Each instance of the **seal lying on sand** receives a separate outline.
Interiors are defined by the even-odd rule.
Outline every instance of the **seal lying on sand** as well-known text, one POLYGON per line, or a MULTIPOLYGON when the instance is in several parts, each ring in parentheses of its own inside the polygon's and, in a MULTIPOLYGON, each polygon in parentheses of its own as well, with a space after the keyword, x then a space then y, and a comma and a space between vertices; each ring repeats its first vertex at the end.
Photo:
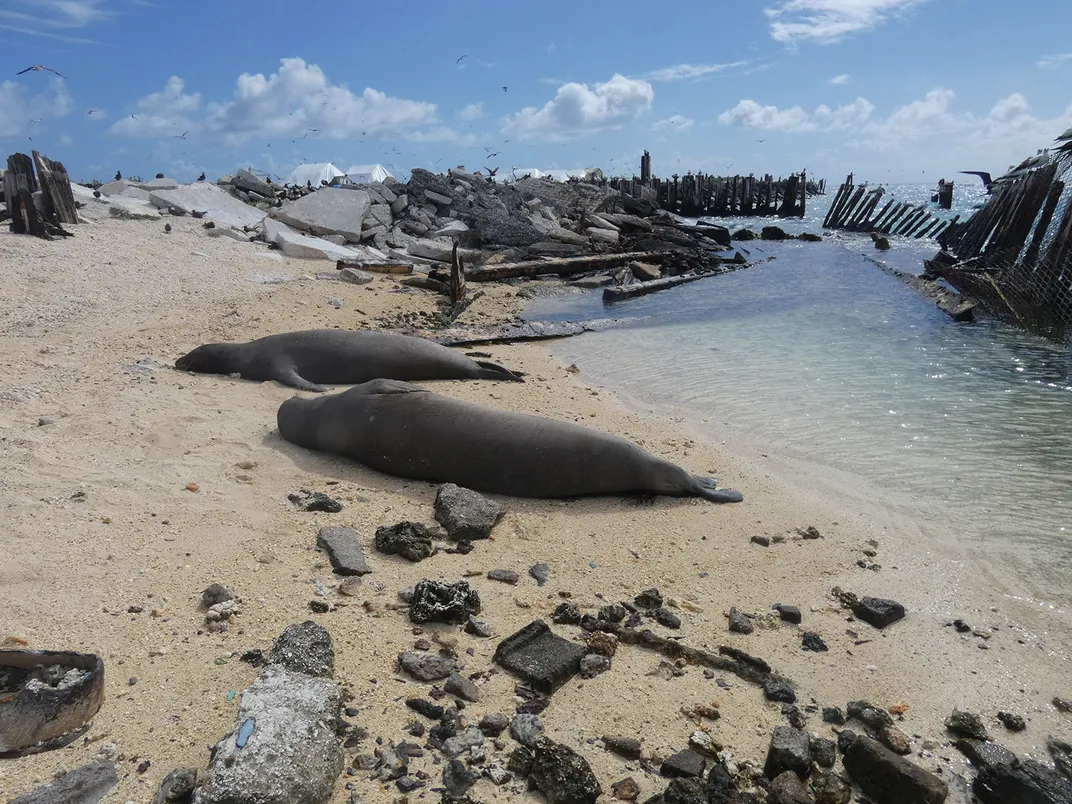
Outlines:
POLYGON ((550 498, 642 492, 673 496, 698 496, 714 502, 739 502, 744 498, 737 490, 717 489, 715 479, 691 476, 678 466, 646 452, 630 441, 572 423, 489 408, 439 395, 405 382, 378 379, 331 396, 314 399, 295 397, 284 402, 276 413, 280 436, 296 445, 349 457, 375 470, 400 477, 439 482, 451 482, 475 490, 516 496, 550 498))
POLYGON ((268 336, 246 343, 221 343, 202 345, 175 361, 176 369, 201 373, 240 374, 243 378, 260 381, 275 380, 301 390, 324 392, 323 384, 357 384, 380 378, 401 380, 484 379, 522 381, 521 376, 493 363, 475 361, 444 346, 425 339, 395 333, 328 329, 303 331, 268 336))

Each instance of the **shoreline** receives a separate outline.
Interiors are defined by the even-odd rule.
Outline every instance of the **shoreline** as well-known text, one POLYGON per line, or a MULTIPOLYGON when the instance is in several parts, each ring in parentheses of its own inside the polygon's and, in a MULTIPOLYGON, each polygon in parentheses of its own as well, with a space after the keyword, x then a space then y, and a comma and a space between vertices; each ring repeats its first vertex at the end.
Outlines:
MULTIPOLYGON (((395 655, 413 646, 412 625, 393 609, 397 591, 423 578, 469 579, 481 593, 494 638, 479 640, 452 628, 425 628, 473 649, 469 671, 487 671, 499 639, 550 613, 566 591, 586 612, 653 587, 678 600, 685 644, 711 649, 723 643, 762 657, 794 681, 804 703, 844 706, 849 699, 910 706, 899 727, 912 736, 918 764, 960 774, 966 765, 941 727, 953 707, 981 712, 994 737, 1018 752, 1045 757, 1045 736, 1067 733, 1069 720, 1048 702, 1070 694, 1060 674, 1069 634, 1035 634, 1006 603, 973 597, 959 613, 936 606, 937 595, 965 592, 945 581, 933 557, 905 549, 921 526, 908 521, 883 522, 754 460, 703 440, 672 416, 631 411, 622 396, 592 386, 543 345, 483 346, 495 362, 528 372, 526 384, 428 382, 437 393, 582 422, 626 437, 698 474, 712 471, 746 497, 735 507, 666 498, 640 508, 615 498, 573 501, 503 499, 509 512, 490 540, 466 556, 440 553, 417 565, 374 552, 370 541, 375 527, 408 519, 430 523, 435 487, 376 474, 352 463, 291 448, 275 436, 275 408, 296 392, 278 385, 172 371, 168 362, 199 343, 320 326, 363 327, 385 316, 435 309, 435 295, 400 291, 389 276, 364 286, 308 279, 323 263, 280 258, 261 245, 206 238, 198 222, 179 218, 166 238, 157 223, 107 220, 85 225, 71 242, 44 242, 0 232, 0 256, 13 265, 2 325, 0 423, 10 434, 0 468, 11 481, 3 496, 10 527, 0 543, 11 558, 0 572, 0 642, 14 635, 36 649, 98 651, 106 666, 106 701, 85 738, 62 750, 0 763, 0 796, 16 796, 96 756, 103 744, 115 743, 122 781, 108 801, 148 800, 164 775, 182 765, 204 768, 210 746, 232 727, 237 704, 226 697, 249 686, 257 671, 236 658, 245 649, 268 646, 286 625, 312 618, 335 638, 337 674, 371 737, 346 756, 369 751, 374 737, 400 741, 412 716, 399 699, 428 689, 394 671, 395 655), (373 567, 356 598, 329 592, 329 601, 348 605, 320 615, 308 610, 318 581, 333 591, 340 581, 314 542, 324 524, 355 527, 373 567), (774 623, 747 636, 727 632, 725 614, 731 606, 763 616, 775 602, 792 603, 831 646, 828 653, 802 652, 800 628, 774 623), (882 632, 846 618, 829 596, 833 587, 905 602, 910 616, 882 632), (241 614, 228 634, 208 633, 198 603, 202 589, 217 580, 238 594, 241 614), (345 503, 340 514, 297 513, 285 498, 300 487, 329 492, 345 503), (861 571, 854 562, 869 539, 877 539, 882 572, 861 571), (1006 733, 994 717, 999 708, 1030 717, 1027 732, 1006 733), (950 613, 991 634, 985 639, 942 627, 950 613), (515 588, 480 577, 495 568, 515 569, 523 578, 515 588), (540 588, 525 573, 540 560, 551 565, 552 580, 540 588), (762 547, 749 540, 762 534, 787 536, 786 543, 762 547), (795 539, 795 528, 819 528, 820 540, 795 539), (139 364, 149 354, 161 368, 139 364)), ((771 732, 785 717, 755 686, 731 678, 727 690, 691 667, 681 677, 658 677, 659 656, 638 648, 620 649, 611 670, 588 681, 576 679, 555 693, 543 717, 549 735, 583 753, 604 786, 632 774, 648 798, 666 783, 588 742, 610 732, 642 735, 645 753, 663 757, 683 748, 695 727, 679 707, 719 700, 722 716, 711 733, 740 760, 761 764, 771 732)), ((487 286, 462 320, 487 324, 513 315, 527 302, 512 285, 487 286)), ((484 677, 476 713, 514 710, 514 679, 501 672, 484 677)), ((360 774, 337 781, 331 802, 348 802, 350 781, 367 801, 391 801, 398 795, 360 774)), ((540 799, 481 782, 473 793, 481 800, 540 799)), ((808 729, 832 737, 830 727, 809 713, 808 729)))

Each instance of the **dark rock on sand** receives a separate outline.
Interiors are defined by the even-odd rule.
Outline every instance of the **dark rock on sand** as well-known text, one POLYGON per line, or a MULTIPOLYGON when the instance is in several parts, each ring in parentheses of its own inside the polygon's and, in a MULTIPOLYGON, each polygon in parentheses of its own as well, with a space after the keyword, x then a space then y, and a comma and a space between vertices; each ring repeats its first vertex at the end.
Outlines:
POLYGON ((839 707, 822 707, 822 720, 824 722, 836 725, 844 725, 845 721, 844 715, 839 707))
POLYGON ((836 763, 836 743, 832 740, 821 737, 817 735, 809 735, 809 752, 813 762, 822 767, 830 768, 836 763))
POLYGON ((778 612, 781 620, 793 624, 800 624, 802 621, 802 616, 798 607, 786 604, 777 603, 772 606, 772 609, 778 612))
POLYGON ((983 766, 973 784, 972 789, 977 798, 984 804, 1060 804, 1072 804, 1072 781, 1035 760, 1025 759, 1011 763, 983 766))
POLYGON ((903 756, 911 753, 911 743, 909 738, 905 733, 893 726, 887 726, 880 730, 878 734, 879 740, 888 748, 895 753, 903 756))
POLYGON ((112 762, 98 759, 85 765, 56 777, 52 781, 25 794, 10 800, 8 804, 96 804, 118 784, 118 778, 115 766, 112 762))
POLYGON ((600 608, 598 614, 598 619, 616 623, 620 622, 625 619, 629 612, 622 603, 613 603, 600 608))
POLYGON ((831 771, 823 771, 812 775, 811 784, 815 796, 816 804, 849 804, 851 797, 851 786, 839 775, 831 771))
POLYGON ((807 631, 802 636, 802 649, 806 651, 821 652, 825 652, 829 650, 825 642, 817 632, 807 631))
POLYGON ((544 731, 543 723, 537 714, 516 714, 510 722, 510 733, 513 738, 527 748, 533 748, 542 736, 544 731))
POLYGON ((492 530, 505 514, 505 508, 499 503, 476 492, 450 483, 439 486, 434 505, 434 514, 436 521, 444 527, 449 538, 456 541, 463 540, 469 541, 488 538, 492 530))
POLYGON ((786 771, 772 781, 768 801, 772 804, 815 804, 811 791, 803 784, 798 776, 793 771, 786 771))
POLYGON ((733 241, 750 241, 756 239, 757 236, 755 232, 747 229, 739 229, 731 235, 733 241))
POLYGON ((364 552, 356 532, 351 527, 322 527, 317 538, 317 547, 326 551, 336 574, 347 576, 361 576, 372 572, 367 564, 364 552))
POLYGON ((879 250, 889 250, 891 246, 888 238, 884 237, 877 237, 874 241, 875 248, 879 250))
POLYGON ((463 796, 480 778, 480 774, 468 768, 459 759, 452 759, 444 765, 443 776, 443 784, 446 790, 446 794, 452 798, 463 796))
POLYGON ((206 608, 210 608, 215 605, 236 599, 234 595, 231 591, 221 584, 214 582, 203 590, 202 595, 202 603, 206 608))
POLYGON ((843 761, 846 770, 866 794, 881 804, 943 804, 948 794, 948 787, 938 776, 902 758, 872 739, 861 735, 854 740, 845 753, 843 761))
POLYGON ((603 791, 585 758, 566 746, 545 739, 540 741, 535 748, 533 765, 529 777, 530 784, 544 794, 548 804, 593 804, 603 791))
POLYGON ((780 227, 774 226, 763 226, 760 235, 762 240, 778 241, 786 239, 787 235, 780 227))
POLYGON ((473 681, 455 672, 448 677, 444 685, 444 690, 448 693, 469 702, 477 702, 481 699, 479 690, 473 681))
POLYGON ((847 707, 847 718, 858 720, 873 729, 878 730, 884 727, 893 725, 893 719, 887 711, 866 701, 850 701, 847 707))
POLYGON ((702 777, 706 768, 706 760, 704 756, 691 750, 686 749, 678 752, 665 760, 660 767, 660 774, 665 777, 675 778, 680 777, 702 777))
POLYGON ((750 617, 735 608, 731 607, 729 615, 729 631, 742 634, 750 634, 754 631, 754 627, 750 617))
POLYGON ((456 662, 450 658, 424 653, 404 652, 399 655, 398 661, 401 668, 410 675, 418 680, 427 682, 448 678, 456 669, 456 662))
POLYGON ((789 683, 781 679, 771 677, 766 679, 763 684, 765 696, 768 700, 778 702, 791 704, 796 702, 796 696, 795 692, 789 683))
POLYGON ((1056 769, 1066 777, 1072 779, 1072 746, 1068 742, 1050 737, 1047 741, 1047 748, 1051 755, 1054 761, 1056 769))
POLYGON ((802 233, 796 237, 797 239, 805 242, 822 242, 823 238, 819 235, 814 233, 802 233))
POLYGON ((751 537, 751 542, 759 545, 765 547, 769 547, 771 543, 770 537, 763 535, 756 535, 751 537))
POLYGON ((527 777, 531 771, 533 760, 533 754, 532 750, 524 746, 519 746, 510 753, 507 759, 507 770, 516 775, 522 777, 527 777))
POLYGON ((546 584, 550 576, 550 567, 545 563, 539 563, 534 565, 529 569, 529 573, 537 582, 538 587, 546 584))
POLYGON ((837 734, 837 746, 839 751, 844 755, 859 737, 856 733, 846 728, 837 734))
POLYGON ((1025 719, 1021 716, 1013 713, 1003 711, 999 711, 997 717, 1008 730, 1015 732, 1019 732, 1025 730, 1027 726, 1025 719))
POLYGON ((676 778, 671 781, 662 795, 663 804, 707 804, 707 799, 705 791, 705 786, 701 778, 694 777, 676 778))
POLYGON ((570 625, 575 625, 580 623, 582 619, 582 615, 578 607, 573 603, 565 602, 558 605, 550 617, 555 624, 570 625))
POLYGON ((488 579, 512 585, 517 585, 519 581, 519 574, 515 571, 502 569, 488 570, 487 577, 488 579))
POLYGON ((465 625, 465 632, 482 638, 489 638, 492 634, 492 630, 490 624, 485 621, 477 619, 474 617, 470 616, 465 625))
POLYGON ((792 771, 802 778, 806 778, 809 772, 811 761, 808 736, 804 732, 788 726, 779 726, 774 729, 769 746, 764 769, 764 776, 772 780, 786 771, 792 771))
POLYGON ((444 707, 427 700, 419 698, 411 698, 406 700, 406 706, 416 712, 432 720, 438 720, 444 715, 444 707))
POLYGON ((424 579, 415 585, 409 612, 410 620, 415 623, 438 622, 453 624, 464 624, 469 617, 480 612, 481 606, 479 595, 463 580, 453 583, 424 579))
POLYGON ((551 693, 579 672, 581 660, 586 655, 586 648, 582 645, 575 644, 554 634, 543 620, 536 620, 501 642, 496 649, 493 660, 528 683, 536 691, 546 693, 551 693))
POLYGON ((679 617, 665 608, 660 607, 653 611, 653 617, 659 624, 670 629, 679 629, 681 625, 681 621, 679 617))
POLYGON ((903 605, 895 601, 868 597, 860 598, 853 608, 855 616, 876 628, 881 629, 905 617, 905 610, 903 605))
POLYGON ((313 492, 303 489, 299 492, 288 494, 288 500, 301 510, 307 512, 339 513, 343 506, 340 502, 321 492, 313 492))
POLYGON ((613 798, 617 800, 631 802, 636 801, 640 793, 640 788, 637 782, 631 777, 627 777, 612 784, 611 789, 613 798))
POLYGON ((640 758, 642 747, 640 740, 628 737, 615 735, 604 735, 602 738, 605 748, 609 751, 630 760, 636 760, 640 758))
POLYGON ((1066 699, 1056 695, 1052 700, 1053 706, 1060 711, 1066 713, 1072 712, 1072 700, 1066 699))
POLYGON ((333 674, 335 656, 330 635, 323 627, 311 620, 298 624, 292 624, 284 630, 273 645, 269 655, 268 664, 281 667, 291 671, 317 677, 328 678, 333 674))
POLYGON ((405 521, 391 526, 382 526, 376 529, 374 545, 379 552, 390 555, 397 554, 412 562, 418 562, 436 553, 434 532, 424 524, 405 521))
POLYGON ((959 736, 984 740, 988 739, 986 727, 979 715, 954 709, 951 715, 945 722, 946 729, 959 736))
POLYGON ((788 720, 792 727, 802 730, 806 727, 806 717, 804 712, 797 706, 793 704, 783 703, 781 709, 782 713, 788 720))
POLYGON ((499 713, 490 713, 484 715, 478 723, 478 728, 486 735, 492 737, 497 737, 509 727, 510 720, 505 714, 499 713))
POLYGON ((153 804, 187 804, 192 798, 197 782, 198 772, 196 768, 181 768, 172 771, 163 779, 157 791, 153 804))
POLYGON ((977 769, 992 765, 1011 764, 1016 762, 1017 758, 1015 754, 997 743, 969 738, 960 738, 954 741, 955 747, 962 752, 977 769))
POLYGON ((663 596, 657 588, 652 588, 642 592, 634 597, 634 603, 637 607, 645 609, 652 609, 661 607, 663 604, 663 596))

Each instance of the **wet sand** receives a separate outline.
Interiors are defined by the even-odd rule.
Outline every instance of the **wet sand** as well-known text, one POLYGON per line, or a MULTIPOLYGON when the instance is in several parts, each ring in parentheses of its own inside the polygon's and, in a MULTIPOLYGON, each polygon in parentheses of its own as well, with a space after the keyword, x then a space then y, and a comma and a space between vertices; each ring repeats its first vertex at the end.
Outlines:
MULTIPOLYGON (((243 690, 259 672, 236 658, 251 647, 267 648, 287 624, 312 619, 327 627, 335 641, 336 673, 370 738, 346 756, 372 752, 376 737, 399 742, 414 715, 403 701, 430 688, 395 672, 395 657, 417 639, 396 594, 424 577, 471 580, 496 636, 482 640, 447 625, 423 629, 456 640, 466 674, 490 671, 466 716, 515 710, 514 679, 490 663, 498 639, 551 612, 567 592, 586 611, 654 587, 678 601, 682 641, 697 647, 734 646, 765 659, 796 685, 801 704, 844 705, 851 699, 909 706, 900 727, 920 751, 925 739, 938 744, 914 759, 948 779, 965 766, 941 727, 953 706, 981 713, 994 736, 1017 752, 1043 753, 1047 734, 1068 736, 1071 718, 1049 704, 1054 695, 1070 697, 1066 665, 1071 638, 1062 617, 1019 604, 950 553, 927 548, 926 526, 801 479, 772 459, 730 454, 719 444, 701 442, 682 419, 643 412, 592 386, 540 346, 479 346, 501 365, 527 372, 528 383, 434 382, 428 388, 463 399, 587 424, 631 439, 696 473, 716 475, 747 498, 739 506, 663 498, 643 507, 615 498, 563 502, 502 498, 509 512, 493 536, 467 556, 438 554, 418 564, 374 553, 375 527, 407 519, 432 523, 433 485, 382 476, 350 462, 301 450, 275 434, 275 408, 296 392, 280 385, 181 373, 170 367, 175 358, 205 341, 242 340, 305 327, 370 327, 381 317, 436 309, 431 293, 405 291, 387 277, 365 286, 314 280, 331 263, 290 260, 264 246, 206 237, 199 222, 182 217, 165 236, 162 222, 104 220, 78 227, 76 238, 52 243, 0 232, 5 298, 0 307, 0 499, 6 518, 0 537, 0 645, 100 652, 106 665, 106 701, 85 738, 62 750, 0 763, 0 797, 15 796, 93 758, 109 742, 118 751, 121 783, 105 802, 150 801, 160 779, 178 766, 205 767, 209 747, 232 727, 238 704, 227 692, 243 690), (357 597, 342 597, 326 556, 315 549, 316 533, 325 524, 355 527, 373 567, 357 597), (848 617, 829 597, 833 587, 903 602, 909 617, 881 632, 848 617), (213 580, 236 592, 241 613, 225 635, 207 632, 199 594, 213 580), (804 627, 770 624, 745 637, 726 631, 729 606, 764 616, 777 601, 801 607, 804 627), (295 511, 286 495, 301 488, 324 491, 345 503, 338 515, 295 511), (1021 735, 1007 733, 995 718, 998 709, 1024 714, 1030 725, 1021 735), (801 651, 802 628, 819 632, 831 648, 826 654, 801 651), (325 615, 309 611, 320 581, 338 607, 325 615), (482 577, 493 568, 515 569, 523 578, 515 588, 482 577), (942 625, 959 616, 991 638, 962 635, 942 625), (862 570, 856 563, 873 538, 881 571, 862 570), (551 580, 541 588, 526 573, 538 561, 551 565, 551 580), (766 549, 749 540, 763 534, 787 539, 766 549), (795 532, 811 524, 824 538, 804 541, 795 532)), ((621 647, 611 670, 587 682, 577 677, 557 692, 543 715, 548 734, 588 758, 609 799, 610 784, 630 774, 641 784, 641 800, 664 789, 666 783, 588 742, 607 733, 639 736, 649 757, 680 751, 698 726, 680 709, 717 700, 723 716, 709 730, 735 757, 762 765, 771 730, 786 719, 757 687, 730 676, 724 689, 694 666, 670 680, 656 673, 661 658, 638 647, 621 647)), ((523 304, 511 286, 490 285, 462 320, 484 324, 510 318, 523 304)), ((338 780, 332 802, 348 802, 347 782, 369 802, 396 800, 399 792, 360 773, 338 780)), ((484 779, 470 793, 481 801, 517 800, 512 783, 498 789, 484 779)), ((429 753, 411 763, 440 786, 441 767, 429 753)), ((817 713, 808 715, 808 729, 832 736, 817 713)))

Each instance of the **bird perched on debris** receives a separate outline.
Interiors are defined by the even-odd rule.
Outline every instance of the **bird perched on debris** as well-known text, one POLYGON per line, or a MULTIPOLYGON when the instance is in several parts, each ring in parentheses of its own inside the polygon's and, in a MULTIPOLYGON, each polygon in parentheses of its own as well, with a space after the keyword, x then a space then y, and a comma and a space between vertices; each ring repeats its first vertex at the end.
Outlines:
POLYGON ((170 223, 166 223, 164 229, 165 233, 169 233, 172 231, 172 227, 170 223))
POLYGON ((122 180, 122 176, 120 171, 117 170, 116 174, 115 175, 114 180, 118 181, 122 180))
POLYGON ((191 210, 191 216, 196 219, 200 219, 204 217, 207 211, 191 210))
POLYGON ((93 195, 96 199, 100 199, 102 195, 99 190, 94 189, 96 190, 93 190, 93 195))
POLYGON ((1068 141, 1072 141, 1072 127, 1071 127, 1054 139, 1058 142, 1068 141))
POLYGON ((206 179, 206 175, 203 171, 197 180, 198 181, 205 181, 206 179))
POLYGON ((42 65, 34 65, 16 73, 16 75, 21 75, 33 71, 39 72, 42 71, 48 71, 53 73, 62 78, 66 78, 61 74, 52 68, 42 65))

